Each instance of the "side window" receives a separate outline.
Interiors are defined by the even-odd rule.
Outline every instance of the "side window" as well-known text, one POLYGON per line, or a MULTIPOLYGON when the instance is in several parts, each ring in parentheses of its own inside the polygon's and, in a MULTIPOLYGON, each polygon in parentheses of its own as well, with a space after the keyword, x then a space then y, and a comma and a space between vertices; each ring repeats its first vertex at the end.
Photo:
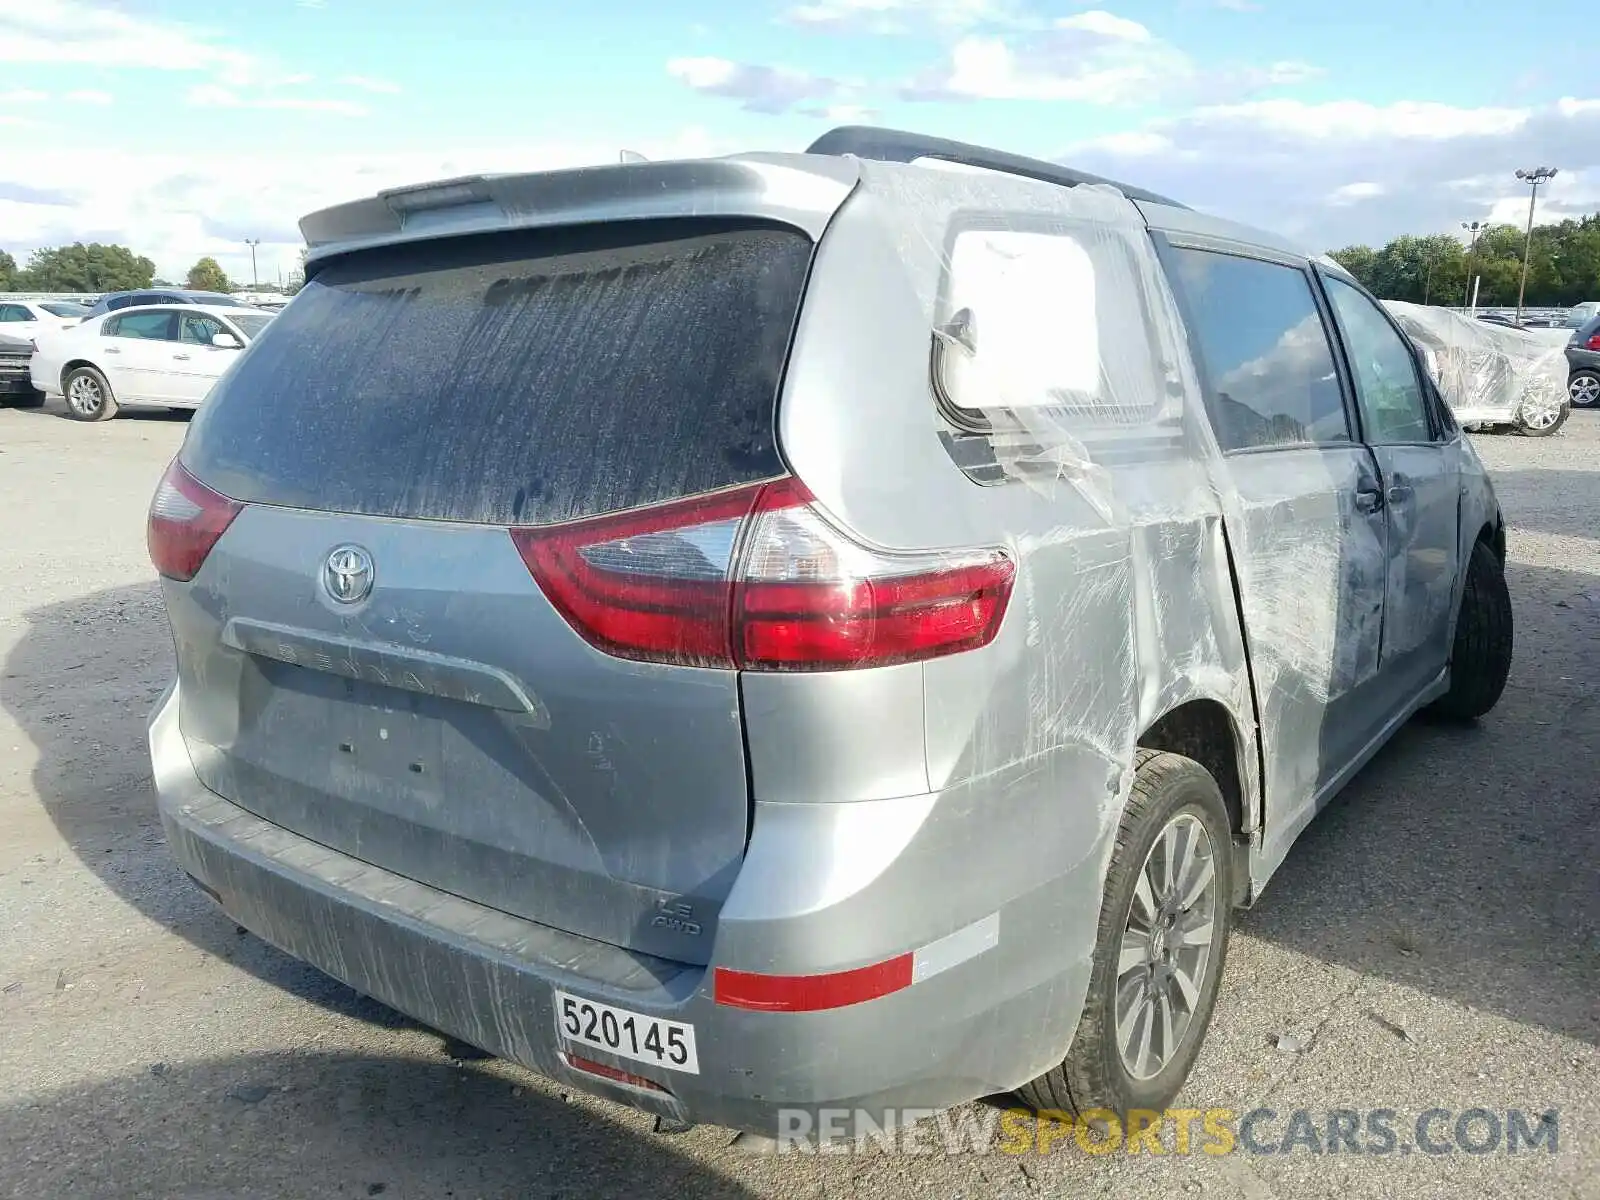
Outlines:
POLYGON ((28 310, 19 305, 0 305, 0 323, 14 323, 30 321, 32 317, 28 310))
POLYGON ((1332 349, 1308 276, 1302 269, 1213 251, 1176 249, 1179 283, 1187 299, 1193 335, 1208 375, 1208 407, 1222 450, 1305 445, 1352 440, 1332 349))
POLYGON ((1157 361, 1160 350, 1144 334, 1148 321, 1139 281, 1139 264, 1128 245, 1097 230, 974 228, 960 230, 951 243, 935 333, 933 383, 943 403, 967 420, 1043 425, 1122 426, 1150 421, 1167 400, 1166 365, 1157 361))
POLYGON ((225 331, 222 324, 214 318, 200 314, 182 314, 180 318, 180 342, 204 345, 210 345, 213 337, 225 331))
POLYGON ((1409 345, 1371 300, 1355 288, 1338 279, 1326 278, 1327 290, 1344 337, 1369 442, 1377 444, 1430 442, 1433 438, 1427 404, 1409 345))
POLYGON ((109 321, 105 333, 111 336, 149 340, 174 340, 174 314, 160 311, 128 313, 116 319, 114 329, 109 321))

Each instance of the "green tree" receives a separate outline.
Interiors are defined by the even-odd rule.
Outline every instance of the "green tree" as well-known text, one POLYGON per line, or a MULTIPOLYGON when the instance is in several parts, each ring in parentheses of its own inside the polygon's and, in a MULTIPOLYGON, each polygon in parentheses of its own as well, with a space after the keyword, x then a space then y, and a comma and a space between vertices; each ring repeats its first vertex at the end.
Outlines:
POLYGON ((1338 251, 1333 251, 1328 255, 1352 274, 1364 286, 1372 290, 1374 278, 1373 272, 1378 252, 1368 246, 1359 244, 1348 246, 1338 251))
POLYGON ((215 258, 207 256, 197 261, 187 274, 187 285, 190 289, 215 292, 227 292, 232 287, 225 273, 215 258))
POLYGON ((103 292, 149 287, 156 267, 150 259, 136 255, 125 246, 79 242, 69 246, 35 250, 18 282, 18 287, 36 291, 103 292))
POLYGON ((0 251, 0 290, 8 291, 17 290, 19 273, 16 262, 12 255, 4 251, 0 251))

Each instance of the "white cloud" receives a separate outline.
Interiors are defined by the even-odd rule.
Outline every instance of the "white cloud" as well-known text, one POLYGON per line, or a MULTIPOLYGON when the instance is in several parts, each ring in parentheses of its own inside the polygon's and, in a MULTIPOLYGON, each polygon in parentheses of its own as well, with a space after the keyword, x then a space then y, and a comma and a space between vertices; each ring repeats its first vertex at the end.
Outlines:
POLYGON ((903 34, 919 26, 952 29, 962 29, 987 24, 1009 24, 1018 20, 1016 5, 1010 0, 814 0, 791 7, 782 16, 786 22, 807 28, 836 32, 864 32, 882 34, 903 34))
POLYGON ((1147 100, 1179 79, 1191 78, 1196 71, 1188 57, 1138 23, 1098 9, 1055 20, 1048 30, 1018 38, 972 33, 956 42, 945 65, 918 78, 901 93, 913 100, 990 99, 1070 101, 1110 104, 1147 100))
POLYGON ((1102 10, 1092 10, 1074 16, 1057 20, 1055 24, 1058 29, 1073 29, 1115 40, 1144 43, 1154 41, 1150 30, 1138 22, 1116 16, 1102 10))
POLYGON ((274 95, 244 96, 233 90, 213 84, 192 87, 186 95, 187 102, 196 107, 235 108, 288 111, 319 112, 352 117, 368 116, 369 111, 365 106, 346 100, 274 95))
POLYGON ((1383 184, 1370 181, 1359 181, 1340 186, 1331 193, 1328 202, 1336 206, 1343 206, 1386 195, 1387 189, 1383 184))
POLYGON ((33 126, 35 122, 14 114, 0 113, 0 126, 16 128, 33 126))
POLYGON ((77 103, 101 106, 112 104, 114 97, 109 93, 104 91, 91 89, 80 89, 66 93, 66 100, 77 103))
POLYGON ((77 0, 0 0, 0 62, 151 69, 192 72, 201 70, 247 76, 255 69, 254 58, 219 42, 214 35, 184 25, 137 16, 124 10, 77 0))
POLYGON ((41 103, 49 99, 48 94, 42 91, 27 89, 14 89, 6 92, 0 92, 0 105, 8 105, 41 103))
POLYGON ((879 115, 877 110, 866 106, 851 104, 839 104, 835 105, 815 106, 799 109, 804 115, 821 118, 830 121, 851 124, 870 122, 879 115))
POLYGON ((399 94, 402 90, 399 85, 389 81, 360 75, 351 75, 338 79, 340 84, 379 94, 399 94))
POLYGON ((1072 165, 1168 194, 1208 211, 1279 231, 1319 250, 1360 241, 1378 245, 1399 234, 1455 230, 1462 219, 1507 220, 1520 225, 1526 218, 1528 189, 1514 178, 1515 168, 1546 163, 1563 168, 1556 180, 1539 194, 1540 221, 1587 214, 1600 209, 1600 101, 1569 98, 1540 106, 1461 108, 1415 101, 1378 105, 1351 100, 1316 103, 1285 99, 1199 107, 1183 116, 1147 123, 1134 140, 1126 133, 1078 144, 1061 157, 1072 165), (1164 139, 1172 151, 1152 154, 1147 139, 1164 139))
POLYGON ((1297 60, 1283 60, 1260 66, 1223 63, 1204 66, 1139 22, 1102 10, 1089 10, 1017 32, 970 32, 955 42, 945 63, 918 76, 900 92, 908 100, 993 99, 1078 102, 1111 105, 1163 102, 1170 105, 1240 101, 1265 90, 1297 85, 1322 75, 1322 68, 1297 60))
MULTIPOLYGON (((250 279, 250 257, 245 238, 262 238, 258 253, 261 280, 276 280, 280 264, 286 273, 298 260, 298 218, 330 204, 371 195, 384 188, 482 172, 541 170, 617 162, 619 145, 576 141, 486 146, 476 149, 390 154, 327 153, 271 154, 223 150, 186 155, 143 155, 105 147, 94 149, 95 172, 83 171, 83 147, 37 145, 27 152, 25 171, 15 159, 0 167, 0 229, 6 230, 6 248, 22 262, 33 248, 89 240, 124 244, 156 261, 160 276, 178 280, 200 256, 215 256, 232 279, 250 279)), ((741 148, 694 128, 670 137, 643 142, 633 147, 652 160, 724 154, 741 148)))
POLYGON ((746 111, 768 114, 784 113, 804 102, 830 100, 844 89, 840 82, 789 68, 740 63, 718 57, 688 57, 669 60, 667 72, 695 91, 738 100, 746 111))

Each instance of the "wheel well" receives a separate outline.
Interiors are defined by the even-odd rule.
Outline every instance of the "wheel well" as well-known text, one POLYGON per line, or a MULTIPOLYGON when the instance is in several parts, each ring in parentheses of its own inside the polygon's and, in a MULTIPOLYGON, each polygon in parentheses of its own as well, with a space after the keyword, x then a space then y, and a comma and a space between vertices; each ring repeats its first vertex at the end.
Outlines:
POLYGON ((63 364, 60 380, 64 391, 67 376, 74 370, 85 367, 97 369, 94 364, 86 360, 79 359, 69 361, 63 364))
POLYGON ((1477 540, 1488 546, 1503 567, 1506 556, 1506 544, 1505 531, 1503 522, 1498 522, 1493 525, 1485 524, 1479 533, 1477 540))
POLYGON ((1244 799, 1239 767, 1239 741, 1232 718, 1222 704, 1211 700, 1194 700, 1181 705, 1162 716, 1138 740, 1138 747, 1181 754, 1201 764, 1215 779, 1224 799, 1234 834, 1242 832, 1244 821, 1244 799))

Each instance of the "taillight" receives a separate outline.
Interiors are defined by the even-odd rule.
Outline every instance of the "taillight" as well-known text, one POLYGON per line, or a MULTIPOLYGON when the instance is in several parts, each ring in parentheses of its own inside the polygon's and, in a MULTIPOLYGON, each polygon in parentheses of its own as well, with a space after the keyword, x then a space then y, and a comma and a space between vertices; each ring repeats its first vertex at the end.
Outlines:
POLYGON ((1014 562, 1002 551, 891 553, 862 546, 829 521, 800 482, 787 479, 659 508, 554 527, 512 529, 511 535, 540 588, 580 635, 607 653, 647 661, 770 671, 835 670, 924 660, 988 645, 998 632, 1014 582, 1014 562))
POLYGON ((214 545, 244 506, 197 481, 175 459, 164 476, 152 501, 148 517, 147 542, 152 561, 160 575, 182 582, 190 581, 198 572, 214 545))
POLYGON ((1595 333, 1590 336, 1586 343, 1586 349, 1600 351, 1600 333, 1595 333))

